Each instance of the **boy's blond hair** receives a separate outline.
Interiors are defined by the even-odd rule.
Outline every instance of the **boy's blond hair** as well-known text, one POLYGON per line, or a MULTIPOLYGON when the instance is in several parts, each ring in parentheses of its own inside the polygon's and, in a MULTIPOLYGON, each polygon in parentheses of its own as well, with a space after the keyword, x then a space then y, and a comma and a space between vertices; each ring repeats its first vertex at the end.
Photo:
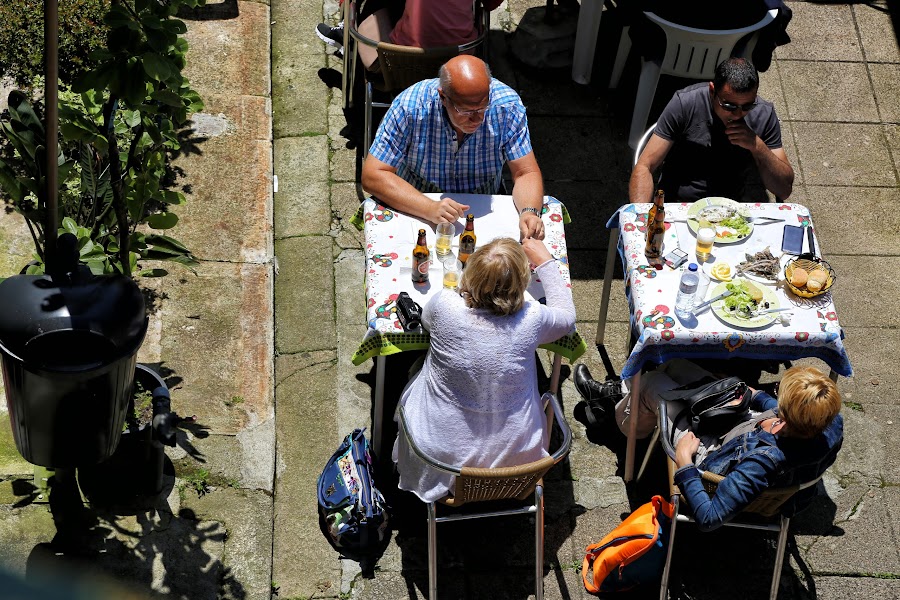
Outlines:
POLYGON ((459 288, 469 308, 485 308, 497 315, 510 315, 521 309, 524 302, 524 293, 531 279, 528 259, 519 242, 510 238, 498 238, 475 251, 468 260, 460 282, 459 288))
POLYGON ((785 421, 789 435, 800 438, 812 438, 825 430, 840 410, 841 404, 840 394, 835 383, 816 368, 797 366, 786 371, 779 385, 778 398, 779 417, 785 421))

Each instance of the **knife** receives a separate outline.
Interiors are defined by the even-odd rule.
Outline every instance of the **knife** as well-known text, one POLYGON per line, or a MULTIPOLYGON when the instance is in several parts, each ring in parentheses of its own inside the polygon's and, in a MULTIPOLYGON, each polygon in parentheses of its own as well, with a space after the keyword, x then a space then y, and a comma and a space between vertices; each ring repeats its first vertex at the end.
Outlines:
POLYGON ((699 310, 702 309, 716 301, 732 295, 734 293, 730 290, 726 290, 726 291, 708 300, 693 308, 692 313, 696 315, 699 310))
POLYGON ((816 257, 817 257, 815 246, 813 229, 811 226, 807 226, 807 234, 809 245, 809 253, 816 257))

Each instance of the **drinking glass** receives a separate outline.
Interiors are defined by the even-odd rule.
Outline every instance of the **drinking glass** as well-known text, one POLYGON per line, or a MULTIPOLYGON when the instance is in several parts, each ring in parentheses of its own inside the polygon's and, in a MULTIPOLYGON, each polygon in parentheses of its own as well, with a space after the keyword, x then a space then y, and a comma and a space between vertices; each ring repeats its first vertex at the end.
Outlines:
POLYGON ((435 247, 437 256, 439 260, 442 260, 451 254, 451 245, 455 230, 455 223, 444 222, 446 223, 439 223, 436 228, 436 242, 435 247))
POLYGON ((458 286, 463 267, 461 262, 456 257, 451 254, 447 259, 443 261, 443 288, 456 289, 458 286))
POLYGON ((716 234, 715 229, 708 227, 698 228, 697 234, 696 255, 700 262, 706 262, 709 258, 715 239, 716 234))

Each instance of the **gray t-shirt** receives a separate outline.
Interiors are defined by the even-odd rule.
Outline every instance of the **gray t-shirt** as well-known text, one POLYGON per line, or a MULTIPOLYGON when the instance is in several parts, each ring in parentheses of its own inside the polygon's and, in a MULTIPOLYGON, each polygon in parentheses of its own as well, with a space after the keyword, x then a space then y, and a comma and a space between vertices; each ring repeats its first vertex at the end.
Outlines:
MULTIPOLYGON (((675 93, 658 120, 655 133, 665 140, 674 142, 662 167, 659 186, 664 190, 668 201, 682 200, 690 201, 710 196, 720 196, 746 202, 767 202, 766 192, 751 152, 731 143, 725 134, 725 125, 712 111, 708 83, 704 82, 687 87, 675 93)), ((782 148, 780 124, 772 103, 757 97, 757 106, 744 117, 746 123, 771 150, 782 148)))

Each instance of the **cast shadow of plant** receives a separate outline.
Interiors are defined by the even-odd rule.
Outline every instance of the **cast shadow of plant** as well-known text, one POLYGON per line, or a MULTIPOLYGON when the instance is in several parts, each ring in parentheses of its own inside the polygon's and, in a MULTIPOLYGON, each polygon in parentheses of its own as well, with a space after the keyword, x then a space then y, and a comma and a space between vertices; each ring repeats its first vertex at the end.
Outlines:
POLYGON ((191 21, 228 20, 237 18, 239 15, 239 8, 237 0, 222 0, 218 2, 206 2, 205 5, 195 8, 181 7, 177 14, 178 18, 191 21))

